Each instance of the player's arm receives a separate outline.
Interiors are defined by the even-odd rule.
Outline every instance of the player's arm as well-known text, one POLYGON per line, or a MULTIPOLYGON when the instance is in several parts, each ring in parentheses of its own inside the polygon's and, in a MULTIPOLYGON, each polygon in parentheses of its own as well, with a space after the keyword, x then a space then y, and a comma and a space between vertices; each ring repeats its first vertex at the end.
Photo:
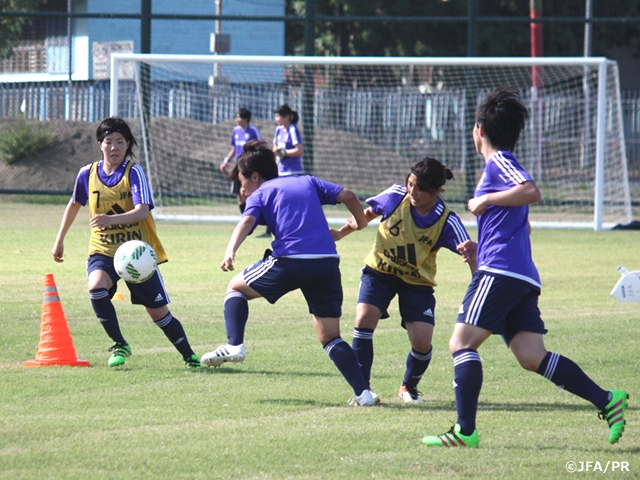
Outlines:
POLYGON ((63 262, 64 246, 64 240, 67 233, 74 221, 82 205, 72 198, 68 203, 63 214, 60 227, 53 246, 52 251, 54 261, 59 263, 63 262))
MULTIPOLYGON (((354 217, 350 217, 344 225, 338 229, 330 228, 331 233, 335 241, 337 241, 352 233, 357 230, 357 223, 354 217)), ((364 212, 367 222, 367 223, 380 216, 378 214, 374 213, 370 206, 364 210, 364 212)))
POLYGON ((130 224, 146 220, 148 217, 150 209, 149 204, 143 203, 139 203, 134 206, 134 209, 124 213, 111 215, 101 214, 96 214, 90 221, 90 227, 95 228, 105 228, 113 225, 126 224, 130 224))
POLYGON ((368 225, 368 220, 359 198, 351 191, 345 188, 344 187, 336 197, 336 202, 345 205, 352 215, 355 222, 355 226, 354 230, 360 230, 364 228, 368 225))
POLYGON ((235 153, 235 148, 236 147, 232 146, 229 152, 220 165, 220 170, 223 174, 227 172, 225 172, 225 168, 230 160, 234 157, 235 153))
POLYGON ((462 257, 464 262, 468 264, 470 268, 472 275, 477 269, 477 259, 476 255, 477 251, 477 243, 469 239, 462 243, 457 246, 457 251, 462 257))
POLYGON ((257 219, 251 215, 244 215, 236 226, 233 232, 226 250, 224 258, 220 268, 224 271, 233 271, 234 267, 233 265, 235 258, 235 254, 240 246, 255 226, 257 219))
POLYGON ((468 203, 468 208, 471 213, 477 216, 482 214, 488 206, 525 206, 539 201, 541 197, 541 193, 533 181, 526 181, 507 190, 489 193, 481 196, 470 199, 468 203))
POLYGON ((304 152, 302 143, 298 143, 291 149, 285 149, 284 152, 284 156, 287 157, 293 157, 302 156, 304 152))

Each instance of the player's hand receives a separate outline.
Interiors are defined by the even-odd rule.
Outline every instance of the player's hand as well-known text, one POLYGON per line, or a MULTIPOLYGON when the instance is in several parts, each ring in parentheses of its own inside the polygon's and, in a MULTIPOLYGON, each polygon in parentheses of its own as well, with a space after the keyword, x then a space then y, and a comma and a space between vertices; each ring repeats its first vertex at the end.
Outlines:
POLYGON ((476 216, 480 215, 485 211, 487 206, 486 201, 486 195, 481 196, 472 198, 468 202, 468 208, 471 213, 476 216))
POLYGON ((227 252, 220 267, 223 271, 233 271, 234 269, 235 254, 228 252, 227 252))
POLYGON ((105 228, 113 225, 113 220, 110 215, 102 214, 96 214, 90 221, 90 227, 95 228, 105 228))
POLYGON ((223 162, 220 164, 219 168, 221 172, 221 173, 225 174, 226 172, 226 167, 228 163, 228 158, 225 158, 223 162))
POLYGON ((458 252, 462 257, 464 262, 467 263, 472 260, 475 259, 477 250, 477 243, 471 240, 467 240, 456 247, 458 252))
POLYGON ((64 246, 62 242, 56 242, 52 250, 53 257, 54 261, 58 263, 62 263, 63 262, 64 246))

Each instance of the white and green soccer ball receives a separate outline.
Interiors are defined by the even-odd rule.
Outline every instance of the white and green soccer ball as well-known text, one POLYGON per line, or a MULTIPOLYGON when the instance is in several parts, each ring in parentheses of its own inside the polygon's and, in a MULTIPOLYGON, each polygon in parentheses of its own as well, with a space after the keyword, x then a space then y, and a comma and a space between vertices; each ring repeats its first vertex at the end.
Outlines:
POLYGON ((127 282, 134 283, 142 283, 150 278, 155 272, 157 265, 157 259, 156 254, 152 247, 143 241, 136 240, 132 240, 122 244, 117 250, 114 257, 114 266, 116 271, 121 278, 127 282))

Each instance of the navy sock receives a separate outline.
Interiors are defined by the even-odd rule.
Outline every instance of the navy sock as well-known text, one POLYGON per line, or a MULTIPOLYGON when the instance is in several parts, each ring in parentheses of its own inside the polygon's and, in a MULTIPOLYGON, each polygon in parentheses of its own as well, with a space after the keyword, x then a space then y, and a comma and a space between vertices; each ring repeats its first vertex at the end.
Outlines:
POLYGON ((90 298, 93 309, 97 317, 107 334, 113 341, 126 345, 127 343, 122 334, 119 325, 115 309, 111 300, 111 297, 107 289, 103 288, 93 289, 89 291, 90 298))
POLYGON ((412 348, 407 357, 405 375, 403 381, 403 385, 416 388, 430 363, 432 355, 432 346, 427 353, 422 353, 418 352, 412 348))
POLYGON ((231 291, 225 296, 224 305, 224 317, 227 336, 230 345, 241 345, 244 341, 244 334, 249 312, 248 305, 248 301, 246 297, 243 293, 236 291, 231 291))
POLYGON ((473 349, 461 349, 453 354, 454 364, 454 385, 458 418, 457 421, 461 428, 460 432, 464 435, 471 435, 476 428, 476 418, 479 395, 482 387, 483 377, 483 371, 480 357, 477 351, 473 349))
POLYGON ((153 323, 160 328, 169 340, 182 355, 184 360, 188 359, 194 353, 189 343, 185 332, 182 325, 177 318, 176 318, 169 312, 165 317, 153 323))
POLYGON ((349 384, 353 389, 355 394, 359 395, 368 388, 367 384, 358 365, 356 356, 349 344, 340 337, 337 337, 323 345, 326 352, 349 384))
POLYGON ((609 402, 609 392, 599 387, 591 378, 587 376, 579 366, 571 360, 556 353, 548 352, 538 368, 537 373, 543 376, 561 388, 590 402, 600 410, 604 410, 609 402))
POLYGON ((368 386, 370 385, 371 370, 374 358, 373 339, 374 330, 366 328, 354 328, 352 343, 352 348, 355 354, 365 380, 368 386))

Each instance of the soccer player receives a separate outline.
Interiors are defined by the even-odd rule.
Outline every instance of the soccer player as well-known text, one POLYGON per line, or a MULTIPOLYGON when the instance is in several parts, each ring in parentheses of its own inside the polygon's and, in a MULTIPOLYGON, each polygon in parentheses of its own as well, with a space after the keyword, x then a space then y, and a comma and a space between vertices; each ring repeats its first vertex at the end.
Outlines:
POLYGON ((299 117, 298 113, 290 108, 287 104, 279 105, 275 110, 275 120, 278 126, 276 128, 273 143, 273 150, 277 157, 279 176, 300 175, 304 173, 302 162, 303 149, 302 138, 299 130, 297 124, 299 117))
MULTIPOLYGON (((231 149, 228 154, 224 159, 220 166, 221 173, 225 174, 228 170, 236 162, 238 157, 243 153, 245 143, 251 140, 259 140, 262 138, 257 127, 250 124, 251 118, 251 112, 245 108, 241 108, 236 112, 235 120, 237 125, 233 130, 231 136, 231 149)), ((242 213, 245 207, 245 199, 240 183, 237 179, 232 182, 232 192, 236 194, 240 211, 242 213)))
MULTIPOLYGON (((352 345, 366 381, 370 384, 371 369, 374 359, 373 336, 380 319, 389 318, 387 310, 392 299, 397 295, 399 303, 401 326, 406 329, 411 346, 406 361, 406 368, 403 381, 398 393, 399 397, 407 403, 418 403, 424 401, 417 387, 431 361, 436 301, 434 294, 437 252, 443 247, 457 254, 458 246, 471 239, 458 216, 449 209, 440 196, 446 181, 453 179, 453 172, 436 159, 427 157, 413 166, 406 178, 405 185, 395 184, 376 196, 365 200, 369 207, 364 211, 368 221, 382 216, 373 248, 364 261, 358 296, 352 345)), ((356 226, 354 219, 350 219, 340 230, 331 230, 337 241, 354 231, 356 226)), ((472 274, 475 270, 475 254, 463 259, 469 262, 472 274)))
POLYGON ((467 208, 478 218, 478 243, 468 242, 460 248, 472 250, 477 247, 477 269, 462 303, 449 345, 453 357, 457 423, 446 434, 423 437, 423 443, 428 446, 458 446, 477 447, 479 443, 476 415, 483 374, 478 348, 492 334, 500 334, 522 367, 540 375, 566 390, 592 403, 609 425, 609 443, 616 443, 623 434, 628 395, 624 390, 604 390, 588 377, 577 364, 560 354, 547 351, 542 338, 546 331, 538 306, 541 285, 538 272, 532 260, 528 206, 542 198, 539 190, 529 175, 516 160, 513 151, 528 118, 528 111, 515 88, 500 87, 488 95, 476 111, 476 122, 472 133, 476 150, 485 160, 484 173, 467 208))
MULTIPOLYGON (((156 233, 155 223, 151 211, 154 207, 150 189, 142 168, 131 160, 133 148, 137 143, 127 123, 119 118, 111 117, 102 121, 96 131, 98 146, 102 154, 102 159, 81 168, 76 178, 73 194, 65 209, 59 230, 52 251, 54 261, 63 262, 64 240, 81 207, 88 203, 90 212, 90 240, 87 273, 90 300, 95 313, 108 336, 114 341, 108 363, 110 367, 122 366, 133 351, 121 332, 112 299, 117 290, 118 277, 113 264, 113 258, 118 247, 124 242, 134 239, 145 241, 155 250, 159 264, 168 260, 167 255, 156 233)), ((182 356, 187 369, 201 369, 200 361, 190 345, 182 325, 172 314, 168 307, 170 300, 158 268, 152 277, 140 284, 126 283, 131 295, 132 303, 144 306, 155 325, 159 327, 182 356)))
POLYGON ((266 251, 264 258, 235 276, 228 285, 224 301, 224 316, 228 343, 202 356, 202 364, 216 367, 226 362, 243 362, 245 358, 244 334, 249 311, 248 301, 262 297, 272 304, 289 292, 300 289, 304 295, 312 316, 317 337, 328 355, 353 389, 356 406, 372 406, 376 402, 368 388, 351 347, 340 335, 340 320, 343 295, 337 250, 321 205, 343 203, 354 216, 357 230, 368 225, 363 209, 356 195, 343 187, 309 176, 279 176, 274 153, 264 142, 251 141, 245 145, 245 149, 231 175, 232 179, 238 177, 247 195, 246 208, 230 239, 221 267, 222 271, 233 271, 236 251, 257 224, 267 224, 276 237, 272 243, 273 251, 266 251))

